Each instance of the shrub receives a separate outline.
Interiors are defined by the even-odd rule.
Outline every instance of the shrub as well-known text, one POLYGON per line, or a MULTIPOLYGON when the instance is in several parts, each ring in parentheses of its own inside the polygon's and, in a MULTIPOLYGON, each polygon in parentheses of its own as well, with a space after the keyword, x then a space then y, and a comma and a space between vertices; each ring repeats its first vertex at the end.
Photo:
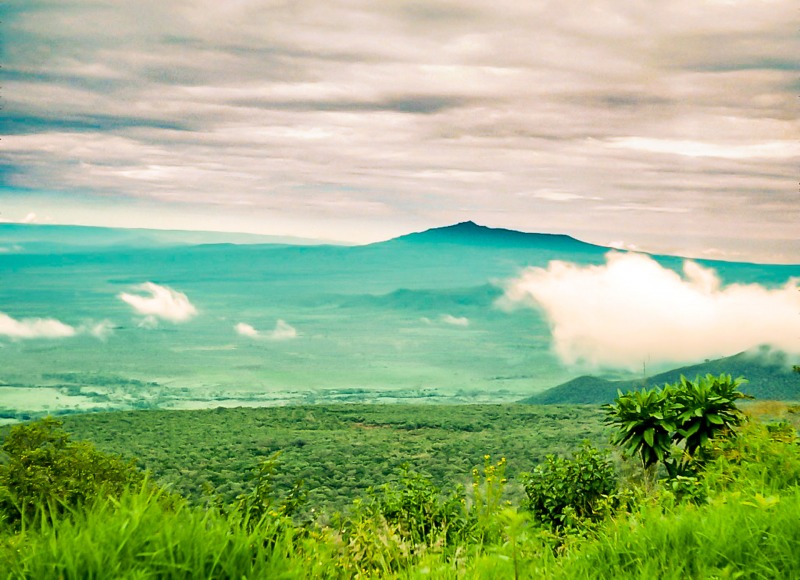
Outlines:
POLYGON ((732 380, 731 376, 723 374, 718 377, 708 375, 692 382, 683 377, 678 383, 667 385, 660 389, 636 391, 625 394, 619 393, 614 403, 606 406, 606 422, 617 427, 617 431, 611 440, 616 444, 622 445, 630 455, 639 455, 646 470, 661 461, 671 477, 696 473, 702 459, 700 455, 704 446, 712 439, 729 433, 744 420, 744 415, 736 405, 736 400, 748 397, 738 390, 744 379, 732 380), (678 461, 670 453, 673 444, 680 447, 683 457, 678 461))
POLYGON ((13 524, 20 522, 23 518, 34 516, 39 509, 46 507, 52 510, 63 511, 67 508, 81 506, 103 495, 118 497, 129 485, 141 485, 144 480, 144 474, 137 470, 133 461, 127 462, 116 456, 100 453, 90 443, 70 441, 69 435, 63 430, 61 421, 48 417, 38 421, 14 426, 2 445, 4 460, 0 465, 0 517, 13 524))
POLYGON ((371 496, 370 511, 381 516, 389 524, 396 527, 401 535, 415 544, 431 544, 441 538, 447 543, 463 537, 470 527, 471 523, 465 505, 465 491, 463 486, 458 486, 446 493, 428 478, 403 466, 399 482, 386 484, 377 489, 370 489, 371 496))
POLYGON ((591 446, 588 442, 584 442, 581 448, 571 459, 556 457, 552 455, 547 456, 545 464, 538 466, 531 474, 523 474, 524 487, 528 498, 527 507, 537 519, 555 529, 569 527, 581 520, 587 521, 597 520, 603 517, 601 505, 608 496, 614 492, 617 486, 617 478, 608 452, 600 451, 591 446))
POLYGON ((235 509, 254 524, 265 517, 293 517, 307 501, 307 493, 302 479, 296 480, 291 489, 282 498, 278 497, 275 490, 274 481, 279 465, 280 451, 270 457, 261 460, 258 467, 258 471, 254 478, 254 486, 250 491, 239 495, 235 503, 235 509))

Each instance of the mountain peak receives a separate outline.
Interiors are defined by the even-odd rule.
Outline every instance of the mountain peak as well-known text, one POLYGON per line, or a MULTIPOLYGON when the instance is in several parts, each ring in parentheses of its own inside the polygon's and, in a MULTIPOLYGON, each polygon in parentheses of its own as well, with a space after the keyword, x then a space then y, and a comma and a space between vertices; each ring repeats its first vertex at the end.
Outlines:
POLYGON ((552 234, 530 233, 507 229, 487 227, 468 220, 457 224, 429 229, 424 231, 410 234, 395 238, 395 240, 410 243, 440 243, 476 246, 499 247, 532 247, 574 245, 588 245, 564 234, 552 234))

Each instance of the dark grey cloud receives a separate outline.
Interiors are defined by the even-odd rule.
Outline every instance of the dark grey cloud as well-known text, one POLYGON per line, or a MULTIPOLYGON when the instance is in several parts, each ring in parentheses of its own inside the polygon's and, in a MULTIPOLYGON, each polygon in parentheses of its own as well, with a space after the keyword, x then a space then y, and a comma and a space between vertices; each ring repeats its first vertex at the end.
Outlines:
POLYGON ((259 109, 310 112, 310 111, 343 112, 376 112, 381 111, 416 114, 434 114, 445 110, 459 107, 466 103, 466 99, 460 97, 436 96, 415 96, 409 93, 408 95, 376 101, 344 100, 286 100, 278 101, 247 99, 232 101, 232 105, 259 109))
POLYGON ((155 119, 107 115, 56 115, 39 117, 30 115, 13 114, 4 116, 0 122, 3 134, 10 135, 22 135, 47 131, 88 132, 104 132, 137 127, 176 130, 191 130, 187 124, 174 121, 163 121, 155 119))

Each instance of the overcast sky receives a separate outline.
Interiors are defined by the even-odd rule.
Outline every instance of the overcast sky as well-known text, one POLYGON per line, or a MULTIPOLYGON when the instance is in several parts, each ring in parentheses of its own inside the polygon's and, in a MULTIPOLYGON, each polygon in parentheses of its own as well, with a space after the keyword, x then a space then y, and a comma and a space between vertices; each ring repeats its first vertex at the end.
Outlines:
POLYGON ((698 256, 800 262, 800 146, 798 121, 800 17, 796 2, 785 0, 559 0, 555 1, 483 0, 135 0, 7 0, 0 5, 2 40, 3 157, 0 166, 0 220, 256 232, 366 242, 464 220, 527 231, 565 233, 589 241, 698 256))

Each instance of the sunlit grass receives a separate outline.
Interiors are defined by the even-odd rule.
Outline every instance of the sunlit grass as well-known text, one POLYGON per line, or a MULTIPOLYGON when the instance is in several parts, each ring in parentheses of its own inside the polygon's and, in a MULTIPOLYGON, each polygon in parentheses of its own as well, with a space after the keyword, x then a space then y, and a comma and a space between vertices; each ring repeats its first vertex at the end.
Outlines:
POLYGON ((602 521, 556 531, 536 522, 529 512, 503 500, 504 461, 488 461, 475 475, 475 487, 460 505, 456 494, 447 505, 435 486, 422 480, 399 481, 380 495, 388 504, 364 502, 354 505, 350 513, 323 524, 320 520, 291 520, 276 503, 262 512, 191 505, 147 484, 126 491, 117 499, 101 497, 87 506, 58 511, 42 506, 37 518, 27 520, 21 530, 0 523, 0 568, 8 578, 484 578, 638 578, 800 578, 800 446, 753 422, 734 440, 718 445, 702 479, 703 492, 697 501, 683 501, 667 486, 650 492, 633 490, 626 508, 612 509, 602 521), (398 506, 420 516, 416 523, 440 521, 442 527, 426 528, 422 535, 413 533, 404 518, 394 519, 398 506), (447 521, 453 517, 464 519, 457 528, 447 521))

